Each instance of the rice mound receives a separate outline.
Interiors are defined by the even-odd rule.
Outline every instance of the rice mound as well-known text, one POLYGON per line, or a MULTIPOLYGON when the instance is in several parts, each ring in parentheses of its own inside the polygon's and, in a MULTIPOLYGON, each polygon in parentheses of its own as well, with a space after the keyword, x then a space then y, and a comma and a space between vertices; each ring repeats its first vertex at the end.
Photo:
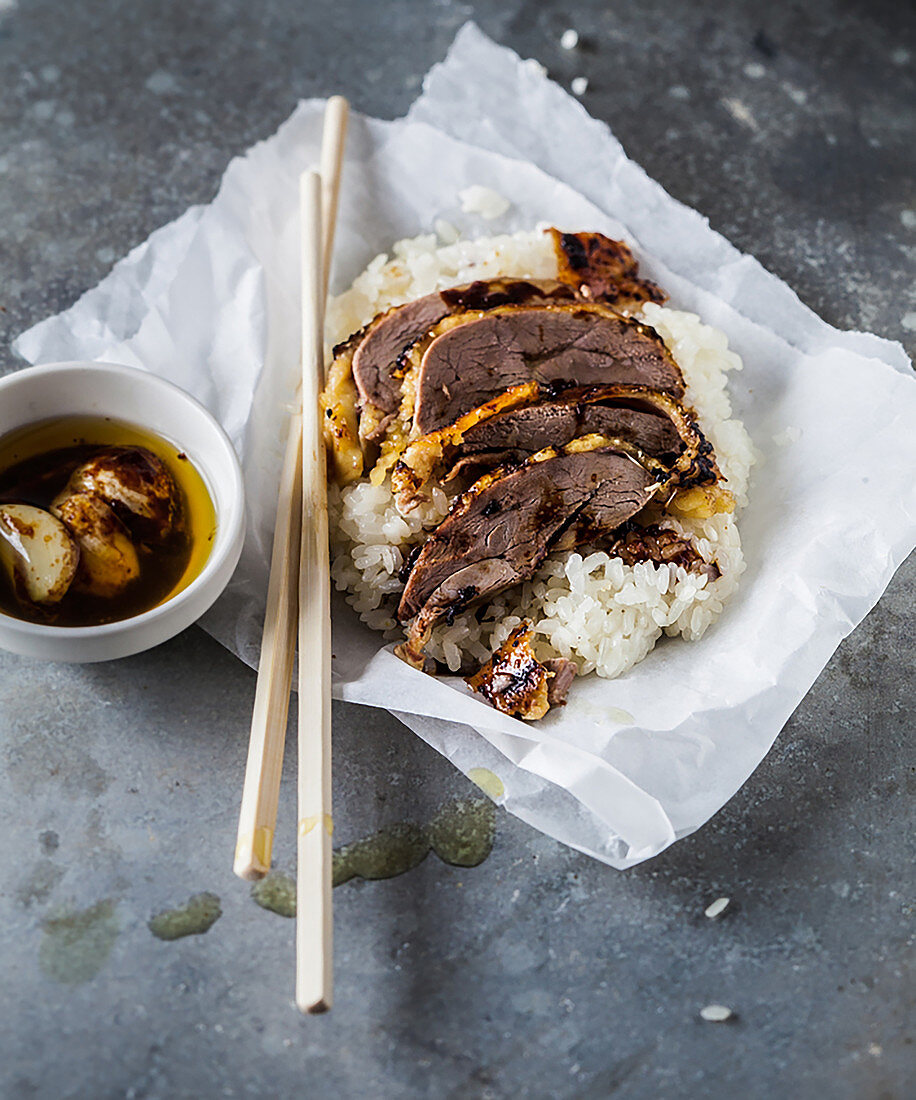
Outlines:
MULTIPOLYGON (((673 564, 638 563, 631 566, 604 552, 559 554, 548 558, 534 578, 436 626, 426 652, 453 671, 485 661, 524 618, 535 623, 535 650, 541 658, 559 655, 575 660, 581 674, 595 671, 600 677, 617 677, 645 657, 662 634, 700 639, 735 589, 745 566, 734 512, 703 519, 660 513, 651 517, 691 539, 704 560, 717 563, 721 575, 714 581, 673 564)), ((391 259, 378 255, 347 291, 328 303, 328 337, 331 345, 342 341, 382 311, 445 287, 502 276, 549 279, 556 275, 556 258, 550 237, 539 230, 473 240, 462 240, 440 248, 434 234, 397 242, 391 259)), ((446 516, 451 499, 442 488, 433 488, 430 501, 403 516, 397 510, 388 481, 375 487, 364 480, 329 492, 332 539, 332 579, 369 628, 384 632, 389 640, 404 636, 394 614, 403 585, 397 576, 410 549, 446 516)), ((649 302, 635 315, 658 331, 682 370, 687 389, 685 403, 696 411, 701 428, 714 447, 720 470, 740 509, 745 503, 754 450, 743 424, 732 417, 725 376, 742 366, 740 358, 728 349, 726 336, 691 314, 649 302)))

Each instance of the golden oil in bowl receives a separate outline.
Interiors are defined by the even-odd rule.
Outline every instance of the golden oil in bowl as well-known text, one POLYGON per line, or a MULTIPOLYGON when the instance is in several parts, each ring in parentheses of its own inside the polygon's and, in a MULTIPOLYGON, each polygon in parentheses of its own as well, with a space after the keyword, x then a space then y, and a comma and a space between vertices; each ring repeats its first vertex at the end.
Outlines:
POLYGON ((149 537, 149 531, 137 530, 129 513, 116 505, 118 526, 124 526, 136 553, 134 575, 116 591, 100 594, 78 579, 58 601, 37 603, 25 597, 12 572, 0 568, 0 612, 25 620, 60 627, 86 627, 124 620, 158 607, 189 586, 201 572, 209 556, 216 532, 216 510, 204 480, 187 455, 167 440, 139 426, 106 417, 74 416, 36 422, 0 438, 0 505, 27 505, 49 512, 75 472, 102 454, 127 454, 134 448, 150 454, 163 465, 171 481, 174 522, 164 537, 149 537))

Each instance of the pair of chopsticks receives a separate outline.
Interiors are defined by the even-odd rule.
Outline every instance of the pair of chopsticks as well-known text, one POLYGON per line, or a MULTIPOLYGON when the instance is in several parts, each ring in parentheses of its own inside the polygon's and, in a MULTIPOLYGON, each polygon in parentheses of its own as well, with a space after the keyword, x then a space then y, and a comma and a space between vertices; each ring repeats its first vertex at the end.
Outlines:
POLYGON ((296 952, 296 1003, 302 1012, 325 1012, 332 1004, 331 644, 326 461, 318 399, 324 385, 324 319, 349 108, 346 100, 336 95, 328 101, 325 115, 319 173, 307 170, 300 179, 302 364, 302 409, 291 417, 281 475, 262 644, 233 871, 243 879, 258 879, 270 869, 298 626, 298 806, 296 952))

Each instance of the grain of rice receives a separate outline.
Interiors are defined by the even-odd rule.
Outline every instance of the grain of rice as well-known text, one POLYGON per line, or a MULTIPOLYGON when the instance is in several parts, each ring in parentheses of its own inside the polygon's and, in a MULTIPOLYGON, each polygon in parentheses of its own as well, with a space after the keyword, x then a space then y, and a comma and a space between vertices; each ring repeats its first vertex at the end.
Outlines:
POLYGON ((707 918, 714 919, 720 916, 726 909, 730 902, 730 898, 726 897, 720 897, 711 903, 704 911, 707 918))
POLYGON ((491 220, 501 216, 510 208, 511 204, 507 198, 493 189, 479 185, 473 185, 459 192, 458 196, 464 213, 477 214, 486 219, 491 220))

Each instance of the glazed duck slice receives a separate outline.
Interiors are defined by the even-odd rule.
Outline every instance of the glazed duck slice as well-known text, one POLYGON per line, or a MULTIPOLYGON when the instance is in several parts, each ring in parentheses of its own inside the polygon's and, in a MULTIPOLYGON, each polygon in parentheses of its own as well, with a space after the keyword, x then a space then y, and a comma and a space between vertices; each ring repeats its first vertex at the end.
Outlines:
POLYGON ((410 571, 397 613, 402 622, 412 620, 407 642, 397 651, 409 664, 422 668, 423 651, 434 624, 444 617, 532 577, 568 529, 613 531, 645 506, 665 483, 665 469, 649 469, 623 450, 599 445, 594 449, 546 449, 516 469, 495 471, 479 479, 460 499, 423 546, 410 571))
POLYGON ((320 399, 324 414, 324 432, 337 482, 344 485, 362 475, 364 464, 364 447, 382 439, 401 408, 405 358, 413 345, 447 316, 470 309, 479 312, 513 303, 542 303, 574 299, 573 289, 561 282, 494 278, 436 292, 383 313, 335 349, 326 387, 320 399))
POLYGON ((562 446, 582 435, 597 434, 621 439, 640 447, 650 455, 678 454, 682 447, 682 441, 670 418, 650 407, 639 407, 637 400, 628 404, 611 394, 602 399, 601 393, 576 387, 554 399, 544 399, 533 405, 500 414, 480 423, 466 435, 446 464, 445 480, 449 480, 465 469, 519 463, 548 446, 562 446))
POLYGON ((628 246, 598 233, 565 234, 554 228, 550 230, 558 261, 557 280, 506 279, 479 280, 463 286, 438 291, 384 313, 372 321, 359 336, 352 357, 352 371, 366 423, 359 428, 364 439, 379 438, 385 419, 398 411, 401 395, 399 369, 403 367, 402 358, 411 345, 449 315, 461 312, 486 312, 505 305, 540 305, 577 298, 612 303, 618 309, 648 301, 664 302, 666 296, 653 284, 638 277, 638 266, 628 246))
POLYGON ((367 440, 377 439, 401 406, 402 357, 408 349, 447 316, 468 310, 482 312, 509 304, 544 304, 550 301, 569 300, 574 297, 572 289, 563 283, 524 280, 496 279, 435 292, 399 307, 394 307, 374 320, 358 338, 352 356, 352 372, 361 408, 360 435, 367 440))
POLYGON ((455 423, 411 442, 392 471, 392 486, 403 514, 424 500, 423 486, 433 475, 447 480, 472 467, 485 468, 522 463, 546 446, 563 447, 575 439, 594 435, 628 444, 646 455, 670 460, 679 487, 716 484, 720 476, 711 448, 700 430, 691 411, 667 395, 639 386, 607 386, 573 387, 556 394, 549 388, 530 382, 514 388, 460 418, 455 423))
POLYGON ((569 303, 540 306, 503 306, 487 312, 456 315, 437 325, 408 355, 415 397, 412 413, 414 434, 424 434, 441 428, 510 387, 534 380, 540 385, 639 385, 680 398, 684 393, 683 377, 661 337, 647 325, 621 316, 601 304, 569 303))

